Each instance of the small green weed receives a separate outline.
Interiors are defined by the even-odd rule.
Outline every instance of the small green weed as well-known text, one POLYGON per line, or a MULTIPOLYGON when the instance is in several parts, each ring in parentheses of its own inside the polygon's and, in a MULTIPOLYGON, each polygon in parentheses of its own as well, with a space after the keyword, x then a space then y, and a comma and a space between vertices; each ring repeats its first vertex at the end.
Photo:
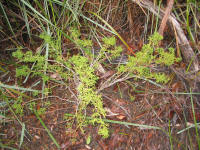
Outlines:
MULTIPOLYGON (((80 100, 78 111, 77 110, 76 116, 79 126, 81 129, 89 123, 95 124, 96 123, 100 124, 98 133, 104 137, 105 138, 109 137, 108 130, 108 124, 107 124, 101 119, 106 117, 106 112, 104 108, 103 109, 103 104, 101 95, 99 95, 95 89, 95 85, 98 79, 99 78, 95 75, 95 71, 94 67, 90 66, 89 58, 84 56, 76 55, 69 59, 70 64, 71 63, 69 67, 72 68, 77 75, 79 80, 79 84, 77 87, 77 91, 79 92, 78 97, 80 100), (94 119, 92 119, 88 122, 86 118, 86 115, 84 115, 84 111, 85 111, 89 104, 92 105, 93 109, 92 112, 94 113, 90 116, 94 119)), ((87 48, 92 46, 91 43, 93 43, 89 40, 82 40, 78 39, 80 34, 79 34, 78 30, 71 30, 72 34, 71 35, 73 39, 79 43, 78 47, 79 46, 86 48, 86 51, 85 51, 88 56, 92 53, 87 48)))
POLYGON ((72 67, 77 74, 80 82, 77 88, 78 92, 79 92, 79 96, 78 96, 80 100, 79 108, 76 116, 78 120, 80 126, 84 126, 85 125, 80 125, 85 123, 85 118, 82 114, 89 104, 92 104, 94 107, 94 113, 92 116, 95 118, 100 118, 101 115, 105 117, 106 114, 104 108, 103 110, 103 105, 101 97, 95 90, 95 85, 98 78, 94 73, 94 68, 90 67, 88 63, 88 59, 86 57, 77 55, 72 57, 71 57, 69 61, 73 64, 73 67, 72 67))

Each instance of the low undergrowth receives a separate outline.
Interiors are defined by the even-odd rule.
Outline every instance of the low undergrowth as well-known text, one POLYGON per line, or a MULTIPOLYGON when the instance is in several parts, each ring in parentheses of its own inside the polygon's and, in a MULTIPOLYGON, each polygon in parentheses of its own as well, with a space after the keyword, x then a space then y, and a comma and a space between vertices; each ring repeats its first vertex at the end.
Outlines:
MULTIPOLYGON (((109 125, 102 120, 106 117, 106 111, 103 106, 103 102, 101 94, 98 93, 96 88, 97 82, 99 78, 96 74, 98 64, 103 62, 106 59, 114 59, 122 54, 122 48, 116 45, 116 41, 115 37, 107 37, 103 38, 100 50, 97 56, 95 55, 93 50, 93 41, 89 39, 80 39, 81 34, 80 31, 75 28, 70 28, 69 35, 73 40, 79 53, 65 58, 62 56, 61 43, 61 36, 58 36, 56 40, 50 35, 46 33, 42 33, 40 36, 44 41, 44 45, 49 47, 44 51, 45 47, 41 47, 38 51, 34 53, 30 51, 23 52, 20 47, 15 53, 14 51, 13 56, 18 59, 20 66, 16 70, 16 77, 20 78, 27 77, 25 78, 42 77, 43 83, 47 83, 50 80, 55 80, 48 75, 56 72, 65 83, 67 85, 73 77, 74 84, 78 94, 77 109, 75 115, 77 122, 77 126, 83 131, 88 124, 99 124, 99 128, 98 133, 106 139, 109 135, 109 125), (85 118, 89 115, 92 119, 89 121, 85 118), (89 105, 91 109, 88 109, 89 105)), ((158 33, 154 33, 149 39, 149 42, 143 46, 141 51, 137 52, 134 56, 129 56, 128 61, 126 65, 118 65, 115 69, 120 74, 135 74, 142 78, 155 79, 159 83, 166 83, 170 80, 167 74, 158 72, 153 72, 152 68, 157 65, 166 66, 172 65, 176 62, 180 61, 180 58, 176 58, 173 47, 166 50, 159 47, 159 42, 163 39, 158 33)), ((16 112, 21 114, 23 112, 23 108, 20 109, 18 103, 21 104, 21 99, 19 99, 13 106, 16 112)), ((45 87, 43 91, 46 95, 51 93, 49 88, 45 87)), ((30 106, 34 106, 35 104, 30 103, 30 106)), ((42 114, 43 110, 38 114, 42 114)))
MULTIPOLYGON (((19 1, 13 0, 0 1, 0 34, 0 131, 0 148, 6 149, 116 149, 200 149, 199 130, 199 106, 198 102, 199 94, 199 82, 197 77, 190 81, 191 77, 198 72, 189 72, 192 67, 193 59, 181 62, 181 56, 186 59, 181 40, 179 27, 166 25, 164 39, 157 33, 159 25, 161 30, 162 25, 160 13, 167 11, 168 2, 159 1, 143 6, 144 2, 118 0, 106 1, 98 0, 92 1, 70 0, 53 0, 35 1, 23 0, 19 1), (176 45, 176 49, 169 48, 169 44, 176 45), (128 49, 122 48, 121 44, 128 49), (154 8, 157 13, 153 12, 154 8)), ((199 18, 200 2, 193 0, 174 1, 172 12, 170 13, 180 26, 183 31, 181 35, 186 36, 191 47, 198 58, 200 31, 199 18)))

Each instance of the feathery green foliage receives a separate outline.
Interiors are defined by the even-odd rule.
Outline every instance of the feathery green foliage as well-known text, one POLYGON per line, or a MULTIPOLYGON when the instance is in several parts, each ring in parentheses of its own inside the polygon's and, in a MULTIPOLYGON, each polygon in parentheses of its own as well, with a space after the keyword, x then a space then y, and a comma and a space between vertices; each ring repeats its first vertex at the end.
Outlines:
POLYGON ((81 128, 87 124, 85 117, 84 112, 89 104, 91 104, 93 107, 93 111, 91 123, 95 124, 96 123, 100 124, 100 127, 98 133, 104 137, 108 137, 108 130, 107 126, 109 126, 102 120, 102 116, 104 119, 106 115, 106 112, 103 107, 102 97, 95 91, 95 85, 98 78, 94 73, 94 68, 90 67, 89 64, 88 60, 86 57, 77 55, 70 58, 69 62, 70 61, 73 65, 73 69, 76 73, 78 75, 79 81, 80 82, 77 88, 78 92, 79 92, 78 97, 80 101, 78 110, 76 116, 78 123, 81 128))
POLYGON ((155 79, 156 81, 157 82, 162 83, 166 83, 169 81, 169 77, 166 74, 162 73, 153 72, 151 69, 152 67, 150 66, 155 65, 162 65, 169 66, 181 60, 180 58, 176 58, 173 48, 169 48, 168 51, 166 51, 162 48, 159 47, 159 43, 162 39, 162 36, 158 34, 160 33, 155 32, 150 38, 149 36, 149 43, 148 43, 143 46, 141 51, 137 52, 135 57, 133 56, 129 56, 129 60, 127 64, 126 65, 122 65, 118 67, 118 71, 121 72, 126 72, 138 74, 141 77, 149 78, 151 79, 155 79))

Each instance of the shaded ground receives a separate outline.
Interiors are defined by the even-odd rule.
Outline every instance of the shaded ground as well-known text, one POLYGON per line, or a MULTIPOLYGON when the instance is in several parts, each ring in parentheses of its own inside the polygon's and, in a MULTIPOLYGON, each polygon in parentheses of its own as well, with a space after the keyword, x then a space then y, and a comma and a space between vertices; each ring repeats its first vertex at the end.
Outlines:
MULTIPOLYGON (((45 114, 41 116, 42 119, 50 130, 63 149, 131 149, 148 149, 150 150, 155 149, 166 150, 170 149, 170 143, 168 135, 162 131, 153 129, 146 129, 139 127, 119 125, 111 123, 109 127, 110 131, 110 137, 106 139, 102 139, 97 133, 97 128, 93 126, 88 126, 85 130, 85 134, 76 128, 76 124, 75 120, 69 121, 65 120, 65 113, 73 113, 77 105, 68 101, 76 101, 70 93, 65 87, 57 87, 52 89, 53 93, 48 99, 44 99, 44 101, 48 100, 52 103, 48 108, 45 114), (91 137, 91 141, 87 146, 86 142, 89 136, 91 137)), ((186 146, 186 133, 184 132, 178 135, 176 133, 184 128, 183 116, 183 110, 177 105, 185 105, 185 96, 179 96, 178 101, 176 98, 176 105, 173 101, 173 97, 168 94, 152 94, 152 92, 166 91, 153 86, 146 82, 130 80, 132 82, 148 89, 143 93, 136 93, 127 83, 123 82, 113 87, 101 91, 104 98, 105 107, 110 110, 108 114, 112 116, 106 117, 109 119, 136 123, 160 127, 167 132, 169 128, 169 119, 171 119, 171 125, 174 147, 176 149, 184 149, 186 146), (130 102, 130 96, 134 96, 135 100, 130 102)), ((25 134, 24 143, 22 149, 56 149, 54 144, 41 124, 34 114, 25 113, 25 116, 18 118, 26 124, 27 133, 25 134)), ((21 125, 16 120, 11 120, 1 126, 2 135, 1 136, 3 143, 9 142, 9 145, 16 146, 19 144, 17 139, 20 137, 21 125)), ((191 120, 190 112, 184 111, 189 114, 187 118, 191 120)), ((40 100, 35 100, 39 102, 38 107, 40 107, 40 100)), ((137 90, 140 90, 139 86, 137 90)))

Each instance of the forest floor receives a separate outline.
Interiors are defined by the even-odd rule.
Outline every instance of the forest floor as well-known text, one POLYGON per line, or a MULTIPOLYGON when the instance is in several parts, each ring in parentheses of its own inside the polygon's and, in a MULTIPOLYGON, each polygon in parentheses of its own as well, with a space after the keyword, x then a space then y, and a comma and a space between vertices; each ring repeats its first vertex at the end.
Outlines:
MULTIPOLYGON (((36 76, 32 77, 26 76, 16 77, 16 68, 25 63, 18 60, 11 54, 17 50, 16 44, 22 46, 24 51, 31 50, 34 54, 41 47, 44 41, 39 36, 43 27, 38 25, 37 19, 31 21, 31 14, 29 14, 32 36, 32 40, 29 39, 23 19, 19 19, 22 15, 17 14, 18 10, 11 5, 15 3, 5 3, 0 1, 2 9, 5 11, 12 25, 17 31, 15 37, 12 36, 10 31, 5 24, 6 20, 2 12, 0 17, 4 18, 0 23, 0 32, 5 34, 0 35, 0 145, 1 149, 46 150, 60 149, 73 150, 88 150, 92 149, 97 150, 167 150, 190 149, 197 150, 200 146, 199 132, 200 110, 200 82, 197 69, 194 76, 186 72, 192 72, 196 64, 199 65, 200 39, 200 27, 192 28, 194 23, 190 24, 195 40, 191 40, 185 23, 179 18, 180 26, 183 31, 183 35, 188 39, 189 45, 195 57, 195 61, 187 60, 187 58, 194 58, 189 56, 182 51, 185 43, 178 43, 178 37, 174 26, 168 22, 163 32, 163 39, 159 46, 166 49, 172 46, 175 50, 176 57, 181 54, 182 58, 181 62, 177 62, 170 66, 156 66, 156 69, 167 74, 170 80, 165 84, 158 83, 153 79, 149 79, 132 77, 126 79, 116 78, 116 83, 103 87, 102 85, 108 82, 116 72, 116 68, 120 63, 114 64, 105 59, 101 64, 105 74, 98 70, 94 72, 99 78, 95 86, 98 92, 102 96, 103 107, 106 111, 106 117, 102 119, 108 124, 109 137, 105 138, 98 134, 99 124, 87 124, 80 128, 75 116, 79 108, 80 101, 77 86, 76 78, 72 76, 65 81, 58 72, 47 72, 47 76, 53 79, 48 81, 44 85, 51 91, 47 94, 39 93, 36 97, 29 89, 43 91, 44 82, 41 77, 36 76), (33 106, 36 111, 33 111, 33 106)), ((143 12, 150 13, 147 8, 130 1, 119 6, 120 0, 115 0, 112 4, 108 2, 110 9, 102 11, 102 16, 110 12, 111 18, 106 20, 118 34, 116 45, 120 45, 123 50, 120 55, 131 56, 131 50, 135 53, 139 52, 148 41, 148 37, 152 34, 151 30, 155 28, 157 17, 151 14, 148 16, 143 12), (117 7, 118 12, 113 10, 117 7), (124 44, 123 40, 129 45, 124 44)), ((61 40, 62 58, 66 60, 70 57, 80 52, 76 45, 66 37, 62 36, 61 40)), ((89 27, 79 26, 82 41, 90 36, 89 27)), ((96 26, 99 39, 101 35, 110 36, 113 35, 103 28, 96 26)), ((197 8, 197 19, 199 24, 200 18, 200 8, 192 5, 198 6, 198 2, 190 4, 191 10, 197 8)), ((85 114, 92 114, 94 106, 92 104, 88 104, 85 114)), ((94 50, 99 49, 98 41, 95 36, 91 38, 94 43, 94 50)), ((183 1, 183 5, 177 12, 183 11, 187 9, 187 2, 183 1)), ((166 11, 168 4, 163 2, 162 9, 166 11)), ((89 1, 83 8, 91 10, 89 1)), ((148 68, 155 69, 155 64, 151 64, 148 68)), ((176 2, 173 7, 177 8, 180 3, 176 2)), ((39 9, 35 3, 33 3, 34 9, 39 9)), ((35 63, 27 62, 29 67, 35 63)), ((106 8, 106 1, 101 4, 106 8)), ((83 17, 80 23, 85 23, 83 17)), ((194 21, 191 14, 190 17, 191 21, 194 21)), ((68 34, 68 27, 64 32, 68 34)), ((94 4, 99 6, 100 1, 94 4)), ((49 65, 55 64, 52 60, 49 65)), ((162 20, 159 20, 158 26, 159 26, 162 20)), ((91 119, 87 115, 85 119, 91 119)), ((45 55, 44 51, 41 55, 45 55)))

